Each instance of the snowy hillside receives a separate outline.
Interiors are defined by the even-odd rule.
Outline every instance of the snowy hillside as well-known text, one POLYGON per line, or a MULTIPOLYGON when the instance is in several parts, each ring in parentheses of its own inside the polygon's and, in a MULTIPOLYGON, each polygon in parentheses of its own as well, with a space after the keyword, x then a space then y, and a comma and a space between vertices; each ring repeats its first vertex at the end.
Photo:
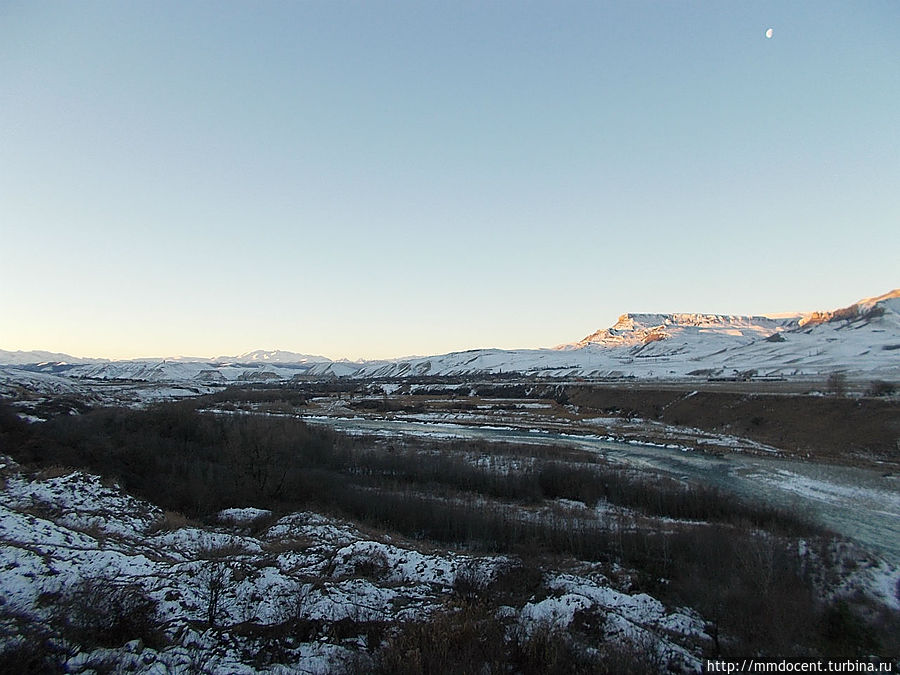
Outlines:
POLYGON ((0 364, 7 365, 20 365, 44 363, 76 364, 95 363, 103 363, 109 361, 106 359, 94 359, 73 357, 67 354, 37 350, 25 351, 11 351, 0 349, 0 364))
POLYGON ((611 328, 600 329, 578 341, 551 349, 516 350, 482 349, 433 356, 365 362, 332 361, 324 357, 291 352, 258 350, 237 356, 205 360, 183 358, 105 362, 43 352, 0 352, 0 364, 12 364, 36 372, 88 379, 212 383, 279 381, 310 378, 351 377, 469 376, 512 373, 550 377, 618 377, 643 378, 726 377, 748 374, 771 377, 820 376, 839 370, 860 377, 900 377, 900 289, 884 295, 865 299, 843 309, 777 317, 683 313, 661 314, 623 314, 611 328))
POLYGON ((91 380, 118 381, 122 380, 161 383, 227 384, 233 382, 251 382, 282 381, 306 377, 323 378, 348 376, 356 372, 360 365, 342 361, 333 362, 320 357, 305 357, 307 361, 268 361, 263 358, 243 360, 244 356, 210 360, 166 359, 119 361, 100 363, 74 364, 70 362, 52 362, 23 364, 13 368, 0 366, 0 381, 13 378, 15 374, 29 373, 33 376, 44 375, 91 380))
POLYGON ((279 350, 256 350, 236 356, 219 356, 214 361, 221 362, 254 363, 291 364, 322 363, 331 363, 330 359, 321 356, 302 354, 294 352, 279 350))
POLYGON ((477 350, 363 366, 356 376, 462 375, 513 372, 546 376, 665 378, 692 376, 705 377, 725 377, 751 372, 761 376, 823 375, 839 369, 856 375, 900 376, 900 289, 876 298, 870 298, 840 310, 783 317, 713 315, 709 314, 625 314, 611 328, 599 330, 577 342, 552 349, 528 350, 477 350))
POLYGON ((599 330, 572 345, 564 345, 560 348, 579 348, 591 345, 615 348, 622 347, 636 347, 664 341, 671 353, 673 344, 688 346, 702 339, 711 344, 718 336, 723 343, 734 344, 738 340, 751 342, 788 329, 800 319, 800 315, 791 318, 775 319, 759 316, 741 316, 698 314, 677 314, 623 314, 612 328, 599 330))

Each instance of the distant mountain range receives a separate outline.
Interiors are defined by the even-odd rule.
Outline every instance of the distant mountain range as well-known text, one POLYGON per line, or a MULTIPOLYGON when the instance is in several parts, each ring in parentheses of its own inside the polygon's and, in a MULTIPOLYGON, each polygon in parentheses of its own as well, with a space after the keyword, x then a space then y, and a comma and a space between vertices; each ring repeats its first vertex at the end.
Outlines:
POLYGON ((13 352, 0 350, 0 363, 7 372, 11 369, 76 378, 215 383, 334 377, 372 377, 471 376, 506 373, 551 377, 630 377, 639 378, 730 377, 736 376, 781 377, 821 375, 839 370, 855 375, 890 378, 900 376, 900 288, 880 296, 866 299, 842 309, 785 316, 742 316, 707 314, 624 314, 613 327, 599 330, 577 341, 550 349, 517 350, 481 349, 426 357, 359 362, 333 361, 324 357, 283 351, 254 351, 236 356, 201 359, 183 357, 118 361, 84 359, 45 351, 13 352))

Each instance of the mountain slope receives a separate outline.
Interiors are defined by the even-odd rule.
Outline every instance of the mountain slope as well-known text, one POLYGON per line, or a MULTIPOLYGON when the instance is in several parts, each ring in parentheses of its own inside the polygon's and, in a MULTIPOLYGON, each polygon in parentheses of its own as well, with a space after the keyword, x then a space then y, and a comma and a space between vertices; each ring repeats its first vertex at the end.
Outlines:
POLYGON ((332 361, 324 357, 277 350, 258 350, 237 356, 212 359, 150 359, 110 362, 44 352, 0 352, 0 363, 14 364, 34 371, 80 378, 137 380, 156 382, 236 382, 280 381, 298 378, 464 376, 511 373, 549 377, 616 377, 645 378, 763 376, 780 377, 825 375, 838 369, 859 376, 900 377, 900 288, 883 295, 861 300, 846 308, 786 316, 745 316, 687 313, 657 314, 623 314, 613 327, 598 330, 576 342, 551 349, 512 350, 480 349, 432 356, 364 362, 332 361))
POLYGON ((75 357, 64 353, 59 353, 39 350, 23 351, 11 351, 0 349, 0 364, 9 365, 22 365, 44 363, 81 364, 90 363, 104 363, 109 361, 106 359, 96 359, 75 357))
POLYGON ((223 362, 227 361, 241 363, 265 363, 282 364, 319 363, 331 363, 330 359, 321 356, 302 354, 294 352, 279 350, 256 350, 236 356, 220 356, 213 360, 223 362))
POLYGON ((726 377, 751 373, 763 376, 823 375, 839 369, 861 375, 900 377, 900 289, 838 310, 781 317, 702 314, 624 314, 612 328, 598 330, 579 341, 553 349, 504 351, 493 349, 451 353, 438 356, 363 365, 357 376, 466 375, 510 372, 546 376, 665 378, 692 376, 726 377))
POLYGON ((734 343, 737 337, 748 343, 790 328, 792 323, 799 317, 779 319, 757 316, 742 316, 703 314, 677 314, 623 314, 612 328, 599 330, 576 343, 562 348, 577 348, 593 345, 608 347, 635 347, 668 340, 670 345, 673 339, 680 344, 689 344, 701 337, 713 342, 720 335, 727 342, 734 343))

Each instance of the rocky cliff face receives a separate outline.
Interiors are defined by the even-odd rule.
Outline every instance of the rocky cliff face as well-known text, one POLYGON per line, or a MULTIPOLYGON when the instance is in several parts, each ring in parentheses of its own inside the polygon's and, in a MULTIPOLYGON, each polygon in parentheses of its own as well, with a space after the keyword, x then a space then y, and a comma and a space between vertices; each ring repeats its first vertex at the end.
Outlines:
POLYGON ((862 300, 847 307, 831 311, 816 311, 802 316, 797 323, 799 327, 819 325, 825 323, 840 321, 849 321, 873 319, 882 316, 887 312, 900 313, 900 289, 895 289, 883 295, 862 300))
POLYGON ((687 333, 692 334, 725 335, 737 338, 760 339, 793 327, 801 316, 775 319, 769 317, 686 313, 656 314, 629 314, 621 315, 616 324, 610 328, 598 330, 572 345, 565 345, 564 348, 579 348, 591 345, 610 347, 634 346, 672 338, 687 333))

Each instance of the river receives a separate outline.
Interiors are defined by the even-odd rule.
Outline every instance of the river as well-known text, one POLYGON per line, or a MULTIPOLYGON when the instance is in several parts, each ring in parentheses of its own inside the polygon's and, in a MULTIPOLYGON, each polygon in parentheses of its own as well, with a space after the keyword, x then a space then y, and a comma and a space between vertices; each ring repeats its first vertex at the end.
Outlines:
POLYGON ((708 484, 743 498, 757 499, 807 515, 813 521, 880 553, 893 564, 900 565, 900 477, 884 475, 876 470, 735 453, 721 456, 654 446, 615 442, 594 437, 529 431, 502 427, 330 417, 304 417, 307 422, 326 425, 346 433, 476 439, 489 441, 569 445, 595 452, 617 463, 664 473, 682 479, 708 484))

